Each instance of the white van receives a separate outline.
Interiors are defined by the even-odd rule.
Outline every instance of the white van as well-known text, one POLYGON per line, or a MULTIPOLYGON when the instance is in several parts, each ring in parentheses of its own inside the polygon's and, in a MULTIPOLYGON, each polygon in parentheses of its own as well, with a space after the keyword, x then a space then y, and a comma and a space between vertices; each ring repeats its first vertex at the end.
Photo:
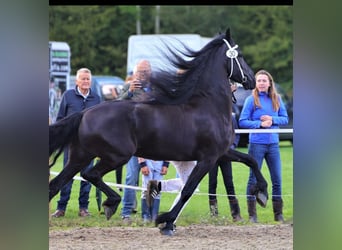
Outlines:
POLYGON ((202 37, 197 34, 164 34, 162 35, 131 35, 128 40, 127 63, 127 75, 131 75, 134 67, 138 61, 144 59, 149 60, 153 69, 159 68, 160 69, 170 69, 170 66, 165 59, 165 57, 159 50, 166 52, 167 50, 165 43, 170 46, 171 49, 176 48, 184 52, 183 44, 193 50, 199 50, 212 39, 210 38, 202 37))

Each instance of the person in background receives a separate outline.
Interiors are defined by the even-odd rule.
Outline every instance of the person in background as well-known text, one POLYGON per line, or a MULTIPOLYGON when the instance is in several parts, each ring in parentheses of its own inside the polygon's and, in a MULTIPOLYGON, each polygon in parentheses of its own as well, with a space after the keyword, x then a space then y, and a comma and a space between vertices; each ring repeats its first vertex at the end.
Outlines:
MULTIPOLYGON (((217 184, 218 170, 220 166, 225 188, 228 196, 229 204, 232 218, 234 223, 243 220, 240 214, 240 209, 239 205, 238 200, 235 195, 235 191, 233 181, 232 169, 232 165, 230 161, 226 161, 218 160, 215 165, 215 167, 210 170, 208 174, 209 178, 208 182, 209 202, 209 207, 211 216, 218 216, 218 208, 216 194, 217 184)), ((235 140, 231 146, 232 150, 236 148, 239 142, 240 136, 239 134, 235 134, 235 140)), ((232 114, 232 121, 234 129, 238 129, 237 121, 234 114, 232 114)), ((231 82, 231 90, 233 94, 237 90, 237 85, 231 82)))
POLYGON ((124 85, 121 95, 116 99, 121 100, 127 100, 131 99, 135 100, 139 100, 138 97, 142 95, 144 93, 149 91, 151 89, 147 86, 149 86, 149 82, 151 75, 152 71, 150 62, 146 60, 142 60, 138 62, 133 71, 133 80, 129 81, 124 85))
POLYGON ((58 98, 57 92, 55 88, 55 84, 53 80, 51 80, 49 84, 49 124, 54 123, 56 119, 56 110, 58 105, 57 101, 58 101, 57 97, 58 98))
MULTIPOLYGON (((160 192, 173 192, 175 191, 180 192, 185 184, 193 169, 196 165, 198 161, 171 161, 172 165, 176 168, 177 177, 172 179, 161 180, 157 180, 153 179, 148 181, 147 188, 147 200, 149 206, 152 202, 154 198, 158 196, 160 192)), ((180 197, 180 194, 175 200, 171 208, 175 205, 180 197)))
MULTIPOLYGON (((282 125, 288 124, 288 114, 281 97, 277 92, 272 75, 267 71, 262 69, 255 74, 256 82, 256 86, 253 90, 251 95, 246 98, 239 119, 239 128, 257 129, 259 128, 270 129, 277 129, 282 125)), ((282 186, 282 171, 279 144, 279 133, 249 133, 249 141, 248 152, 257 162, 260 170, 265 158, 269 170, 272 184, 272 200, 274 220, 284 222, 283 213, 282 186)), ((251 169, 247 185, 247 202, 249 218, 250 222, 257 223, 256 201, 256 197, 252 194, 256 184, 256 179, 251 169)))
MULTIPOLYGON (((116 183, 118 184, 122 184, 122 174, 123 166, 120 167, 115 170, 116 183)), ((122 187, 119 187, 118 189, 121 193, 122 191, 122 187)))
MULTIPOLYGON (((64 92, 61 101, 59 109, 57 116, 57 121, 61 119, 74 113, 79 112, 87 108, 91 107, 100 103, 100 97, 96 94, 91 91, 91 79, 92 75, 90 70, 87 68, 82 68, 77 71, 76 78, 76 85, 75 89, 70 89, 64 92)), ((87 181, 80 181, 79 204, 79 211, 78 215, 82 217, 90 216, 88 209, 89 199, 89 195, 91 188, 91 184, 87 181)), ((60 192, 60 198, 57 204, 57 209, 51 216, 56 218, 64 216, 70 196, 73 180, 72 180, 63 187, 60 192)), ((69 147, 64 148, 64 159, 63 163, 65 167, 68 160, 68 155, 69 147)), ((87 166, 80 172, 82 177, 83 173, 93 166, 93 162, 92 162, 87 166)))
MULTIPOLYGON (((147 185, 147 191, 146 189, 147 194, 146 199, 149 207, 162 191, 178 191, 178 194, 175 199, 169 210, 170 212, 175 205, 176 205, 179 200, 181 196, 181 191, 198 161, 170 161, 175 168, 178 174, 179 178, 170 179, 166 180, 150 180, 147 185)), ((185 208, 188 203, 190 199, 184 204, 183 207, 178 216, 181 214, 181 211, 185 208)), ((176 227, 175 224, 178 218, 174 222, 174 231, 176 227)))
MULTIPOLYGON (((233 182, 232 167, 232 163, 229 161, 218 160, 215 165, 215 167, 210 170, 208 175, 209 175, 208 187, 209 197, 209 202, 210 214, 215 217, 218 216, 218 205, 216 196, 218 169, 220 167, 226 191, 228 198, 231 214, 234 223, 243 220, 240 213, 240 209, 239 205, 238 200, 235 195, 235 190, 233 182)), ((239 134, 235 134, 235 140, 231 148, 234 149, 237 147, 239 139, 239 134)), ((232 118, 233 124, 234 129, 238 129, 236 117, 234 113, 232 118)))
MULTIPOLYGON (((149 89, 143 88, 143 84, 148 83, 151 75, 151 66, 149 61, 145 60, 140 60, 134 68, 133 75, 133 80, 126 83, 120 95, 116 100, 138 100, 141 95, 149 89)), ((124 193, 122 203, 123 203, 121 213, 122 219, 124 223, 129 225, 132 221, 130 217, 132 213, 136 212, 137 203, 136 200, 136 191, 131 188, 124 188, 124 193)), ((126 174, 125 185, 132 186, 138 186, 139 178, 139 174, 140 170, 143 172, 147 171, 148 166, 140 167, 137 156, 132 156, 126 165, 126 174)))
MULTIPOLYGON (((156 161, 148 159, 140 158, 139 156, 138 160, 139 164, 142 169, 142 187, 146 189, 148 182, 153 179, 158 181, 162 180, 164 175, 166 175, 168 170, 169 162, 165 161, 156 161)), ((143 190, 141 196, 141 202, 142 218, 145 223, 155 222, 159 212, 160 202, 161 195, 159 194, 156 196, 152 203, 148 205, 146 200, 147 194, 147 190, 143 190)))

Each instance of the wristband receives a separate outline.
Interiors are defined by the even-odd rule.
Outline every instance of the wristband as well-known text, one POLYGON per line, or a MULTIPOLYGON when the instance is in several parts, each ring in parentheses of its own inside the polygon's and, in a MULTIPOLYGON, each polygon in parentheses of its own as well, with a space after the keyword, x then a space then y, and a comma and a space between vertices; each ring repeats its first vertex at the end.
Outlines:
POLYGON ((169 162, 167 161, 163 161, 163 166, 169 167, 169 162))
POLYGON ((142 168, 146 166, 147 166, 146 161, 141 162, 139 164, 140 168, 142 168))

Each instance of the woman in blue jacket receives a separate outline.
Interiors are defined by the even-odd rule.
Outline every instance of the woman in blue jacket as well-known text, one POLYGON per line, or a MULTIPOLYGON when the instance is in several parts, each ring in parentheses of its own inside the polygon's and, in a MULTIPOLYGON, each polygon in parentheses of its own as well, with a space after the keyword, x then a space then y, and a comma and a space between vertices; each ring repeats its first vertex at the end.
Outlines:
MULTIPOLYGON (((277 129, 282 125, 288 124, 288 115, 283 102, 275 87, 272 75, 265 70, 260 70, 255 74, 256 82, 256 86, 252 93, 245 101, 239 119, 239 128, 257 129, 259 128, 268 129, 277 129)), ((283 206, 282 193, 281 160, 279 146, 279 133, 249 133, 249 142, 248 153, 257 161, 259 169, 262 167, 263 159, 265 159, 269 170, 272 184, 272 201, 274 216, 274 220, 284 222, 282 211, 283 206)), ((257 223, 256 202, 256 197, 252 194, 256 184, 256 179, 251 170, 247 186, 247 201, 249 217, 250 222, 257 223)))

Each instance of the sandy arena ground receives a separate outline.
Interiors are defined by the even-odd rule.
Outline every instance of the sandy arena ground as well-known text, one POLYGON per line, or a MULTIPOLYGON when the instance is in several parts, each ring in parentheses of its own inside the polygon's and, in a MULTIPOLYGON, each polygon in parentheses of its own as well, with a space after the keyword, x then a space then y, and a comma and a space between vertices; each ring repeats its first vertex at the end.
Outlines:
POLYGON ((77 228, 69 230, 59 231, 53 231, 49 233, 49 238, 50 250, 61 250, 65 249, 76 250, 88 250, 92 249, 96 250, 107 249, 105 250, 116 249, 124 250, 135 249, 144 250, 159 249, 178 250, 193 249, 211 249, 209 250, 219 249, 293 249, 293 228, 292 224, 267 225, 242 225, 222 226, 206 225, 203 224, 184 227, 178 226, 176 232, 172 237, 161 235, 158 228, 154 227, 122 227, 100 228, 77 228))

